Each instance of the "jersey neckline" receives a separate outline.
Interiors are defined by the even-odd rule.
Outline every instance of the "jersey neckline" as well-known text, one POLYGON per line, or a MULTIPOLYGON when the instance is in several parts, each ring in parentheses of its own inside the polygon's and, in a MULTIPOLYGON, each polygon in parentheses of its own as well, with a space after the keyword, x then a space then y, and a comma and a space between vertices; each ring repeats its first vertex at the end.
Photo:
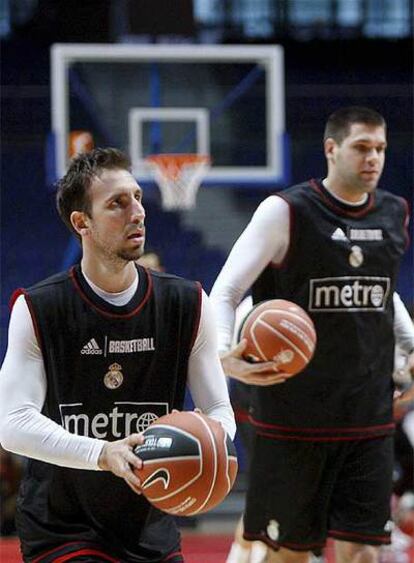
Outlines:
POLYGON ((142 266, 136 265, 139 277, 139 281, 137 289, 131 300, 126 304, 122 306, 117 306, 109 303, 97 295, 92 289, 86 280, 81 270, 80 263, 71 268, 69 273, 76 290, 84 301, 99 313, 108 317, 115 318, 128 318, 137 314, 147 301, 152 291, 152 279, 148 270, 142 266))
POLYGON ((323 186, 322 179, 311 179, 309 182, 311 188, 317 192, 325 204, 339 214, 354 217, 360 217, 366 215, 373 207, 375 200, 374 194, 369 193, 366 201, 358 205, 349 205, 337 199, 323 186))

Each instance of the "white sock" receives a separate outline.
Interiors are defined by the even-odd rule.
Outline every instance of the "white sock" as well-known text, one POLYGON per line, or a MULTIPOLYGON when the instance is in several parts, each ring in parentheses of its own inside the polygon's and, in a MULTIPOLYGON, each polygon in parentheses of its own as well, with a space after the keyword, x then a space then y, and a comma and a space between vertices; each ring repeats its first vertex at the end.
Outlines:
POLYGON ((231 548, 226 560, 226 563, 249 563, 250 549, 248 548, 244 548, 240 545, 234 542, 231 546, 231 548))

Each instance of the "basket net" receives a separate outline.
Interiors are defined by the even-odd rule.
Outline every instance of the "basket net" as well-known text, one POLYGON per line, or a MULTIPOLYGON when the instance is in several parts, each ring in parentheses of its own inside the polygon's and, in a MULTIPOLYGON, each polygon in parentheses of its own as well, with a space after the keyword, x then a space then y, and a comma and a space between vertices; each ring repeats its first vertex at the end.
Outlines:
POLYGON ((162 207, 167 210, 180 209, 190 209, 195 207, 197 191, 210 166, 210 159, 208 155, 194 154, 159 154, 147 156, 146 161, 160 189, 162 200, 162 207))

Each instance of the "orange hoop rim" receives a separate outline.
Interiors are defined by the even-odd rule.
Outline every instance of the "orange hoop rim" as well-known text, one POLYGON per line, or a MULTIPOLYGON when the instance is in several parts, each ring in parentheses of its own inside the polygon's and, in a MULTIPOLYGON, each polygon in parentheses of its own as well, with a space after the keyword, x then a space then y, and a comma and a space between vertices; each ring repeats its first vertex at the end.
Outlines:
POLYGON ((152 154, 145 158, 147 165, 151 167, 154 178, 160 189, 162 198, 163 206, 166 209, 189 209, 195 206, 195 196, 200 185, 209 168, 211 161, 209 155, 197 153, 163 153, 159 154, 152 154))
POLYGON ((145 159, 148 163, 156 165, 164 171, 168 175, 175 176, 177 172, 186 165, 199 164, 210 164, 210 159, 209 155, 196 153, 162 153, 158 154, 152 154, 146 157, 145 159))

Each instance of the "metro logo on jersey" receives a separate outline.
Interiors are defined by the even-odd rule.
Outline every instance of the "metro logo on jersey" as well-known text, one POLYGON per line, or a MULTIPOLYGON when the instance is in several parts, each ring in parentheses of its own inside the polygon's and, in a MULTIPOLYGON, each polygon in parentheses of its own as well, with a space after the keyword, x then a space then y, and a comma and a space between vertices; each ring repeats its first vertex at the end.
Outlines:
POLYGON ((112 409, 106 412, 93 412, 85 407, 83 403, 60 404, 59 407, 61 415, 62 425, 66 430, 73 434, 92 437, 100 439, 119 439, 136 432, 140 433, 147 429, 149 425, 159 417, 168 414, 169 410, 169 406, 167 402, 131 402, 114 402, 112 409))
POLYGON ((309 295, 309 311, 316 312, 339 312, 374 311, 384 311, 389 296, 391 280, 387 277, 365 276, 345 276, 341 277, 331 277, 315 279, 310 280, 309 295))

